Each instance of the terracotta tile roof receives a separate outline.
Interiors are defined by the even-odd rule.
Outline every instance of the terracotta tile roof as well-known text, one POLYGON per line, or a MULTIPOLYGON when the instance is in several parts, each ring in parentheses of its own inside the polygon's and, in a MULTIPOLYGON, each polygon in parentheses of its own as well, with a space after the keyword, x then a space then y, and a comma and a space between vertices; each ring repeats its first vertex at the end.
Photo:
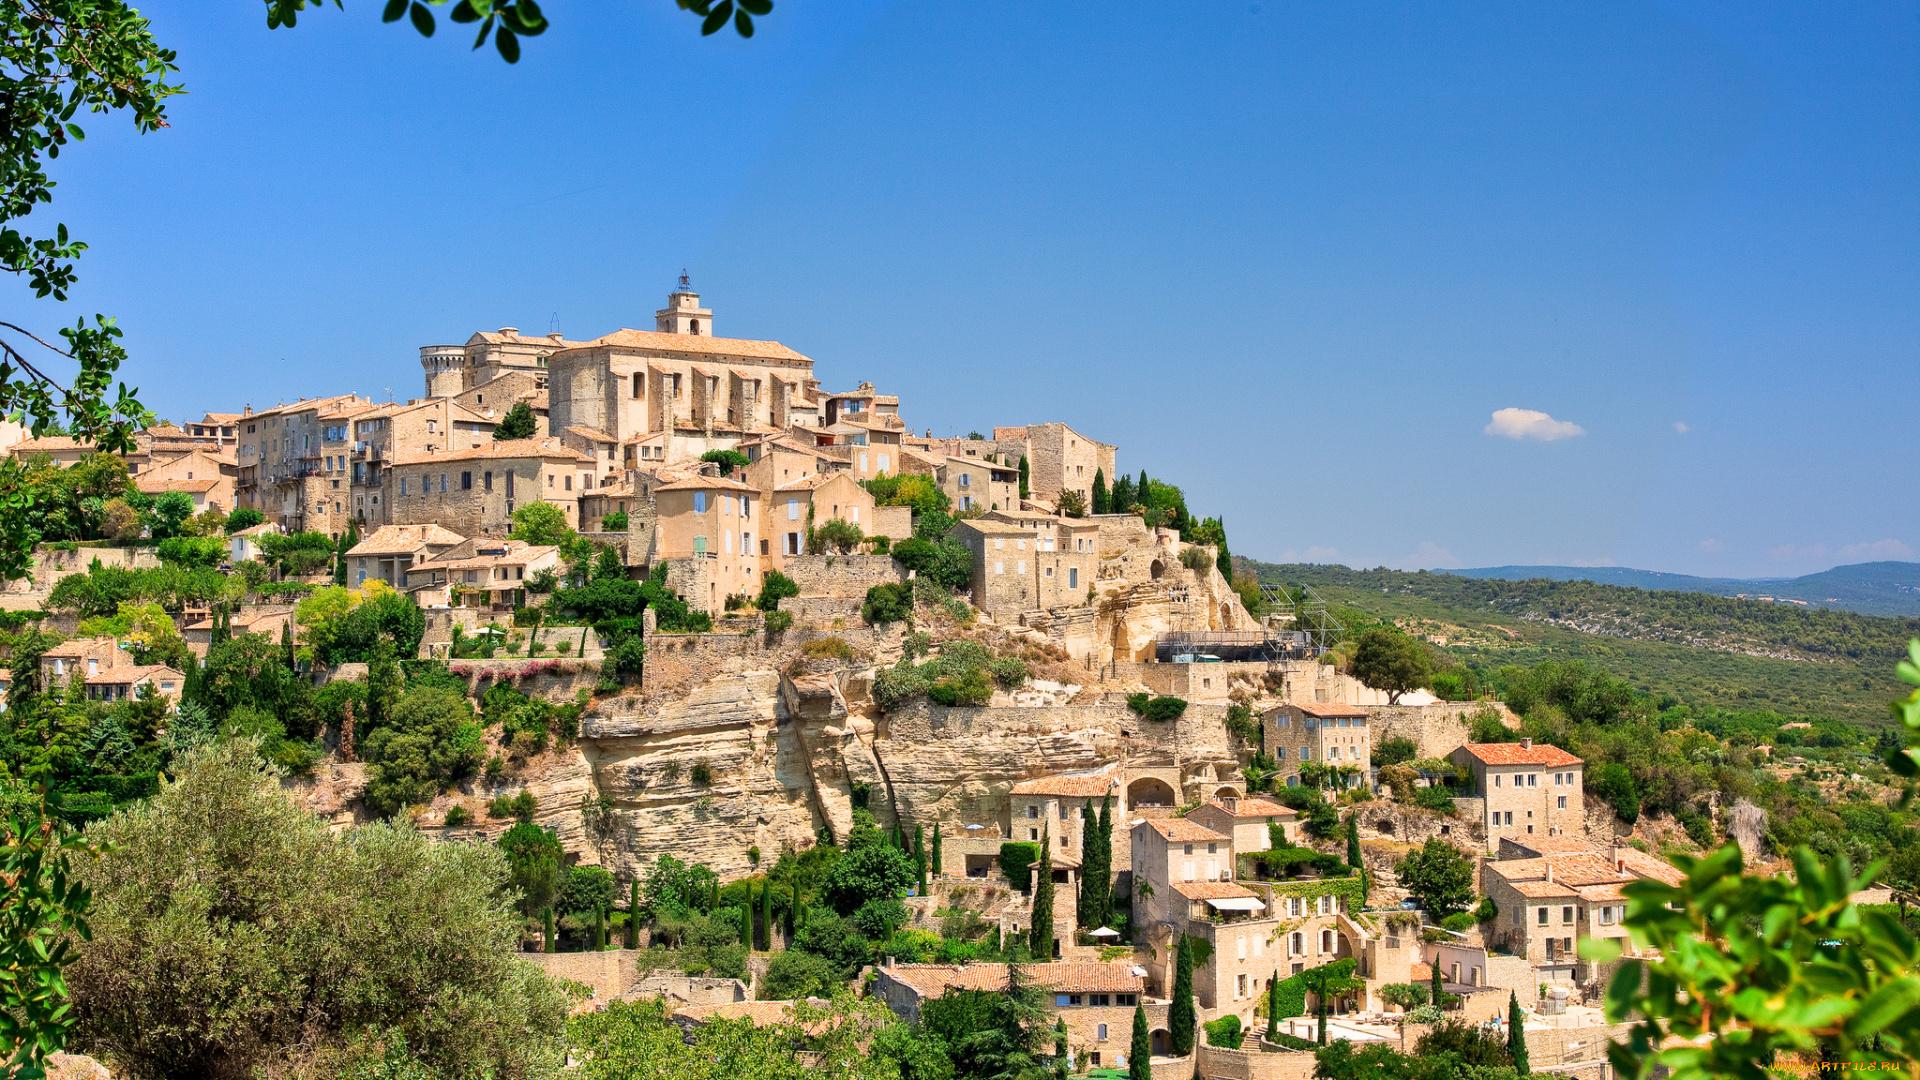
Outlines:
POLYGON ((1531 836, 1523 838, 1511 838, 1511 842, 1534 853, 1534 857, 1564 854, 1591 854, 1603 856, 1609 849, 1585 838, 1569 835, 1556 836, 1531 836))
POLYGON ((593 460, 551 438, 541 439, 529 438, 514 440, 501 440, 483 444, 477 448, 428 453, 418 453, 395 457, 392 463, 396 467, 457 461, 539 458, 550 460, 559 459, 576 462, 593 460))
POLYGON ((346 553, 349 557, 412 553, 426 546, 452 546, 462 543, 466 538, 437 524, 420 525, 387 525, 379 527, 346 553))
POLYGON ((15 444, 11 449, 14 454, 49 453, 78 450, 90 451, 94 444, 88 442, 84 443, 67 436, 45 436, 37 438, 31 438, 15 444))
POLYGON ((1617 865, 1623 868, 1624 872, 1639 878, 1649 878, 1661 881, 1669 885, 1678 886, 1686 880, 1685 874, 1668 862, 1635 849, 1623 847, 1615 850, 1613 855, 1617 865))
POLYGON ((240 536, 253 537, 272 534, 277 535, 282 531, 277 524, 272 522, 262 522, 262 523, 239 531, 230 536, 240 536))
POLYGON ((174 491, 203 493, 218 485, 220 477, 203 477, 189 480, 185 479, 174 480, 143 476, 135 481, 136 487, 144 494, 158 494, 174 491))
MULTIPOLYGON (((1049 851, 1049 857, 1051 865, 1070 869, 1079 869, 1082 865, 1081 861, 1070 854, 1059 851, 1049 851)), ((1039 865, 1037 860, 1028 864, 1028 869, 1037 869, 1039 865)))
POLYGON ((1218 798, 1207 804, 1225 812, 1236 818, 1250 818, 1275 816, 1284 817, 1297 817, 1297 813, 1291 809, 1265 800, 1253 798, 1235 799, 1235 806, 1230 811, 1218 798))
POLYGON ((1518 743, 1465 744, 1461 749, 1487 765, 1531 765, 1553 767, 1584 764, 1581 759, 1557 747, 1539 743, 1529 747, 1518 743))
POLYGON ((585 427, 569 426, 564 431, 593 441, 613 443, 620 442, 616 437, 599 430, 585 427))
POLYGON ((1619 871, 1603 856, 1581 853, 1568 853, 1532 859, 1501 860, 1486 864, 1486 869, 1511 884, 1527 880, 1545 879, 1550 864, 1554 883, 1577 886, 1623 881, 1628 877, 1619 871))
POLYGON ((700 476, 655 485, 654 492, 688 490, 717 490, 751 492, 758 490, 730 478, 700 476))
POLYGON ((748 1001, 687 1005, 675 1010, 672 1015, 697 1023, 705 1023, 718 1019, 748 1019, 758 1028, 792 1021, 794 1001, 784 1001, 748 1001))
POLYGON ((1182 843, 1195 841, 1206 842, 1229 842, 1230 838, 1206 828, 1198 823, 1182 818, 1148 820, 1146 824, 1158 832, 1169 841, 1182 843))
POLYGON ((85 683, 89 685, 104 684, 129 684, 150 678, 158 678, 164 675, 171 675, 177 680, 184 679, 184 674, 165 665, 149 665, 139 666, 130 665, 108 668, 86 678, 85 683))
MULTIPOLYGON (((438 559, 415 564, 407 569, 408 576, 429 571, 443 571, 487 568, 504 565, 525 565, 558 551, 558 547, 551 545, 529 545, 522 541, 509 540, 500 542, 506 549, 498 555, 478 555, 454 560, 438 559)), ((518 586, 520 582, 506 582, 503 587, 518 586)), ((488 551, 498 550, 489 546, 488 551)))
POLYGON ((974 518, 963 520, 958 523, 961 527, 970 528, 982 534, 1032 535, 1037 531, 1031 527, 1024 527, 1007 522, 988 518, 974 518))
POLYGON ((41 656, 62 658, 82 656, 89 652, 116 645, 115 639, 108 637, 95 637, 83 639, 76 638, 68 640, 45 651, 41 656))
MULTIPOLYGON (((234 615, 230 623, 235 627, 251 627, 261 623, 288 619, 293 613, 292 607, 276 611, 267 611, 234 615)), ((216 625, 214 620, 210 617, 181 627, 185 630, 210 630, 216 625)))
POLYGON ((1099 796, 1107 793, 1118 785, 1118 779, 1113 769, 1109 768, 1093 773, 1067 774, 1039 778, 1022 782, 1011 788, 1011 794, 1020 795, 1099 796))
POLYGON ((1183 896, 1190 900, 1230 899, 1259 898, 1259 894, 1243 886, 1229 882, 1184 882, 1174 884, 1173 888, 1183 896))
POLYGON ((1559 881, 1551 882, 1538 880, 1532 881, 1508 882, 1509 886, 1524 897, 1540 899, 1551 898, 1572 897, 1580 895, 1574 887, 1559 881))
POLYGON ((1291 706, 1304 714, 1317 718, 1365 717, 1367 714, 1362 710, 1350 705, 1340 704, 1298 703, 1291 706))
POLYGON ((811 359, 777 342, 675 334, 662 332, 623 329, 588 342, 567 344, 566 348, 602 348, 611 347, 686 353, 700 353, 724 357, 731 356, 797 361, 812 364, 811 359))
MULTIPOLYGON (((1132 963, 1120 962, 1059 962, 1021 966, 1021 975, 1043 989, 1055 992, 1103 992, 1144 993, 1144 978, 1134 973, 1132 963)), ((916 991, 923 1000, 943 995, 948 989, 993 991, 1004 989, 1008 981, 1007 964, 981 963, 968 965, 898 964, 881 970, 890 977, 916 991)))
POLYGON ((1600 885, 1577 887, 1576 891, 1584 899, 1591 902, 1605 903, 1626 900, 1622 891, 1624 883, 1609 883, 1600 885))

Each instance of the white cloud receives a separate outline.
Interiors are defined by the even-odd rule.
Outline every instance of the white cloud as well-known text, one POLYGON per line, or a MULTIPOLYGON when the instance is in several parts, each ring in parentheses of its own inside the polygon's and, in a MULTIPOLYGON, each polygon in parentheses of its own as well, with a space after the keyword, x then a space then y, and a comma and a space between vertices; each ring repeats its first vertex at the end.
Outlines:
POLYGON ((1680 434, 1687 434, 1691 429, 1685 422, 1675 422, 1673 426, 1675 431, 1680 434))
POLYGON ((1718 553, 1726 550, 1726 545, 1716 539, 1708 539, 1700 541, 1697 546, 1696 550, 1707 553, 1718 553))
POLYGON ((1328 546, 1311 546, 1303 551, 1290 548, 1282 553, 1281 561, 1285 563, 1336 563, 1340 561, 1340 554, 1336 548, 1328 546))
POLYGON ((1912 547, 1896 539, 1886 539, 1878 541, 1854 544, 1843 547, 1836 553, 1836 557, 1843 562, 1858 561, 1882 561, 1906 559, 1913 555, 1912 547))
POLYGON ((1583 428, 1570 422, 1556 420, 1544 412, 1509 407, 1492 412, 1491 421, 1483 430, 1485 434, 1518 440, 1533 439, 1540 441, 1553 441, 1587 434, 1583 428))
POLYGON ((1463 567, 1464 563, 1451 552, 1430 541, 1423 541, 1414 555, 1406 561, 1408 566, 1415 569, 1455 569, 1463 567))

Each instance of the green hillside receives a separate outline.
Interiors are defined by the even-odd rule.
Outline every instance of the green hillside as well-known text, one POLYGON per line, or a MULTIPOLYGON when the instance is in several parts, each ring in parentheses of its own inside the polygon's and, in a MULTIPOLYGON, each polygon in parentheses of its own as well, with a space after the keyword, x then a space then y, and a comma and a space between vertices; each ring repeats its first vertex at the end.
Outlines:
POLYGON ((1761 597, 1783 604, 1800 604, 1840 608, 1868 615, 1895 616, 1920 616, 1920 563, 1887 561, 1839 566, 1822 572, 1791 579, 1747 579, 1709 578, 1617 567, 1511 566, 1450 570, 1447 574, 1478 579, 1582 581, 1652 590, 1703 593, 1726 597, 1761 597))
POLYGON ((1695 593, 1648 590, 1577 581, 1475 579, 1446 573, 1353 570, 1343 566, 1263 563, 1241 559, 1241 569, 1269 584, 1308 584, 1339 609, 1350 626, 1386 620, 1420 631, 1465 667, 1487 669, 1551 660, 1585 660, 1656 696, 1669 695, 1696 707, 1767 710, 1830 717, 1873 728, 1888 723, 1887 703, 1902 692, 1892 672, 1909 638, 1920 637, 1920 618, 1874 617, 1831 608, 1805 608, 1695 593))

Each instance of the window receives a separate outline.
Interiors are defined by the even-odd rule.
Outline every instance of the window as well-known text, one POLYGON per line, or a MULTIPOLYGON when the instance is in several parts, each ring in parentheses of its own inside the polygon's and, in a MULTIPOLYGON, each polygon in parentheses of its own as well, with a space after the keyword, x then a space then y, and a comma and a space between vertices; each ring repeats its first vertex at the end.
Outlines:
POLYGON ((1562 810, 1567 809, 1567 797, 1563 795, 1557 798, 1557 808, 1562 810))
POLYGON ((791 498, 787 502, 787 516, 790 521, 799 519, 799 500, 791 498))
POLYGON ((1069 568, 1068 579, 1069 577, 1069 588, 1077 588, 1077 568, 1069 568))
POLYGON ((1303 905, 1302 898, 1298 897, 1294 897, 1290 899, 1289 908, 1289 914, 1296 917, 1303 915, 1303 905))
POLYGON ((1275 761, 1286 761, 1286 753, 1287 747, 1275 747, 1275 761))
POLYGON ((962 473, 959 478, 959 486, 964 488, 970 486, 970 477, 968 474, 962 473))
POLYGON ((1030 829, 1030 840, 1038 842, 1040 838, 1039 829, 1030 829))
POLYGON ((1329 929, 1324 929, 1321 933, 1320 951, 1324 954, 1330 954, 1334 952, 1333 931, 1329 929))
POLYGON ((1537 774, 1528 774, 1527 779, 1527 787, 1537 787, 1537 774))
POLYGON ((1237 978, 1236 985, 1236 998, 1244 998, 1248 996, 1248 976, 1244 974, 1240 974, 1237 978))
POLYGON ((751 501, 750 497, 742 495, 739 499, 739 508, 740 516, 744 519, 751 518, 751 501))
POLYGON ((1055 1001, 1056 1007, 1064 1007, 1077 1003, 1072 996, 1064 994, 1055 994, 1055 1001))
POLYGON ((472 476, 471 472, 462 472, 460 486, 462 490, 468 490, 472 488, 472 476))
POLYGON ((796 532, 790 532, 786 534, 786 549, 785 554, 791 556, 800 554, 800 540, 801 534, 796 532))
POLYGON ((483 474, 484 478, 484 491, 491 492, 493 488, 493 474, 490 470, 483 474))
MULTIPOLYGON (((1304 955, 1304 938, 1302 933, 1296 932, 1291 935, 1289 955, 1304 955)), ((1293 972, 1297 974, 1301 969, 1302 965, 1296 963, 1293 967, 1293 972)))
POLYGON ((1538 925, 1544 926, 1548 924, 1549 916, 1549 909, 1545 907, 1537 908, 1537 919, 1538 925))
POLYGON ((1030 819, 1037 819, 1039 815, 1039 808, 1035 805, 1028 805, 1026 808, 1026 816, 1030 819))
POLYGON ((1097 1039, 1104 1040, 1108 1038, 1108 1025, 1104 1024, 1097 1024, 1097 1039))
POLYGON ((1092 1006, 1103 1007, 1110 1005, 1110 996, 1106 994, 1091 994, 1087 996, 1088 1004, 1092 1006))
POLYGON ((514 485, 515 474, 508 470, 505 475, 505 493, 508 499, 512 499, 515 493, 514 489, 514 485))
POLYGON ((1311 759, 1311 747, 1301 747, 1299 750, 1299 760, 1306 761, 1311 759))
POLYGON ((695 492, 693 499, 694 512, 699 513, 705 513, 707 510, 707 497, 705 492, 695 492))
POLYGON ((1562 910, 1562 920, 1563 924, 1570 924, 1574 922, 1574 908, 1571 906, 1565 906, 1562 910))
POLYGON ((636 399, 643 398, 644 377, 644 373, 635 372, 632 376, 632 383, 631 396, 636 399))
POLYGON ((1496 789, 1502 787, 1501 776, 1495 773, 1493 780, 1493 785, 1496 789))
POLYGON ((407 480, 403 477, 400 481, 400 489, 399 493, 404 496, 408 493, 407 488, 407 480))

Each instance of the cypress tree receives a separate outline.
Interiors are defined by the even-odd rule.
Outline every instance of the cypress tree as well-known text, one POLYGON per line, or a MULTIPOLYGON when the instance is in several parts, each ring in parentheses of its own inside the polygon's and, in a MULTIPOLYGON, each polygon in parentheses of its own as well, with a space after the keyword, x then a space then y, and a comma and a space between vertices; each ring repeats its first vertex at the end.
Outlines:
POLYGON ((1524 1017, 1517 1000, 1517 994, 1510 990, 1510 1000, 1508 1012, 1508 1046, 1516 1071, 1523 1076, 1530 1074, 1530 1066, 1524 1034, 1524 1017))
POLYGON ((1277 1043, 1280 984, 1277 968, 1269 982, 1267 1007, 1268 1015, 1267 1039, 1277 1043))
POLYGON ((1358 831, 1357 820, 1358 815, 1356 813, 1348 815, 1346 834, 1346 861, 1360 879, 1362 887, 1362 902, 1364 907, 1365 896, 1369 890, 1368 872, 1364 864, 1358 831))
POLYGON ((626 948, 635 949, 639 948, 638 938, 640 915, 639 884, 637 876, 630 880, 628 916, 626 939, 626 948))
POLYGON ((291 619, 283 623, 281 639, 281 646, 284 664, 289 671, 296 670, 296 658, 293 638, 291 628, 291 619))
POLYGON ((1099 875, 1095 882, 1096 915, 1099 925, 1110 925, 1113 916, 1112 891, 1112 833, 1111 794, 1104 794, 1097 822, 1098 832, 1096 850, 1099 866, 1099 875))
POLYGON ((1186 937, 1183 933, 1177 940, 1176 973, 1168 1016, 1172 1056, 1185 1057, 1193 1051, 1196 1022, 1193 993, 1193 961, 1186 937))
POLYGON ((1215 520, 1219 533, 1218 552, 1216 562, 1216 566, 1224 579, 1231 585, 1233 578, 1232 558, 1228 545, 1224 524, 1224 516, 1215 520))
POLYGON ((739 924, 737 929, 740 942, 751 951, 754 945, 754 941, 751 908, 751 886, 749 882, 747 899, 743 902, 739 910, 739 924))
POLYGON ((773 911, 770 881, 762 885, 762 919, 765 929, 765 938, 763 948, 767 951, 772 951, 774 934, 773 911))
POLYGON ((1143 467, 1140 473, 1136 487, 1135 501, 1142 506, 1148 505, 1150 490, 1149 479, 1146 471, 1143 467))
POLYGON ((1104 514, 1109 513, 1111 508, 1103 471, 1097 468, 1092 487, 1092 512, 1096 514, 1104 514))
POLYGON ((716 877, 711 884, 711 891, 707 911, 711 913, 717 910, 719 906, 720 896, 720 888, 716 877))
POLYGON ((800 897, 798 881, 791 883, 790 903, 784 917, 783 924, 789 944, 793 941, 797 931, 796 920, 800 907, 800 897))
POLYGON ((1046 962, 1052 958, 1054 933, 1053 914, 1054 888, 1051 871, 1049 833, 1043 828, 1037 872, 1038 880, 1033 893, 1032 925, 1030 943, 1030 950, 1037 962, 1046 962))
POLYGON ((941 831, 937 821, 933 832, 932 849, 932 861, 931 872, 935 877, 943 876, 942 846, 941 831))
POLYGON ((923 825, 916 824, 912 853, 917 871, 917 896, 928 896, 928 877, 927 854, 925 843, 925 831, 923 825))
POLYGON ((607 947, 607 914, 606 909, 604 905, 595 908, 595 930, 594 943, 596 951, 605 951, 607 947))
POLYGON ((1436 962, 1431 965, 1430 972, 1430 1002, 1437 1007, 1441 1005, 1443 996, 1441 972, 1436 956, 1436 962))
POLYGON ((553 910, 550 905, 543 908, 544 940, 544 951, 550 954, 556 952, 555 926, 553 910))
POLYGON ((1024 500, 1030 497, 1030 465, 1027 457, 1022 455, 1018 464, 1018 497, 1024 500))
POLYGON ((1128 1080, 1152 1080, 1150 1035, 1143 1005, 1137 1004, 1134 1016, 1131 1042, 1128 1058, 1128 1080))
POLYGON ((1094 889, 1093 883, 1097 869, 1097 818, 1089 801, 1083 804, 1081 817, 1083 830, 1082 858, 1082 872, 1076 908, 1077 925, 1084 930, 1096 929, 1100 925, 1095 912, 1094 889))

